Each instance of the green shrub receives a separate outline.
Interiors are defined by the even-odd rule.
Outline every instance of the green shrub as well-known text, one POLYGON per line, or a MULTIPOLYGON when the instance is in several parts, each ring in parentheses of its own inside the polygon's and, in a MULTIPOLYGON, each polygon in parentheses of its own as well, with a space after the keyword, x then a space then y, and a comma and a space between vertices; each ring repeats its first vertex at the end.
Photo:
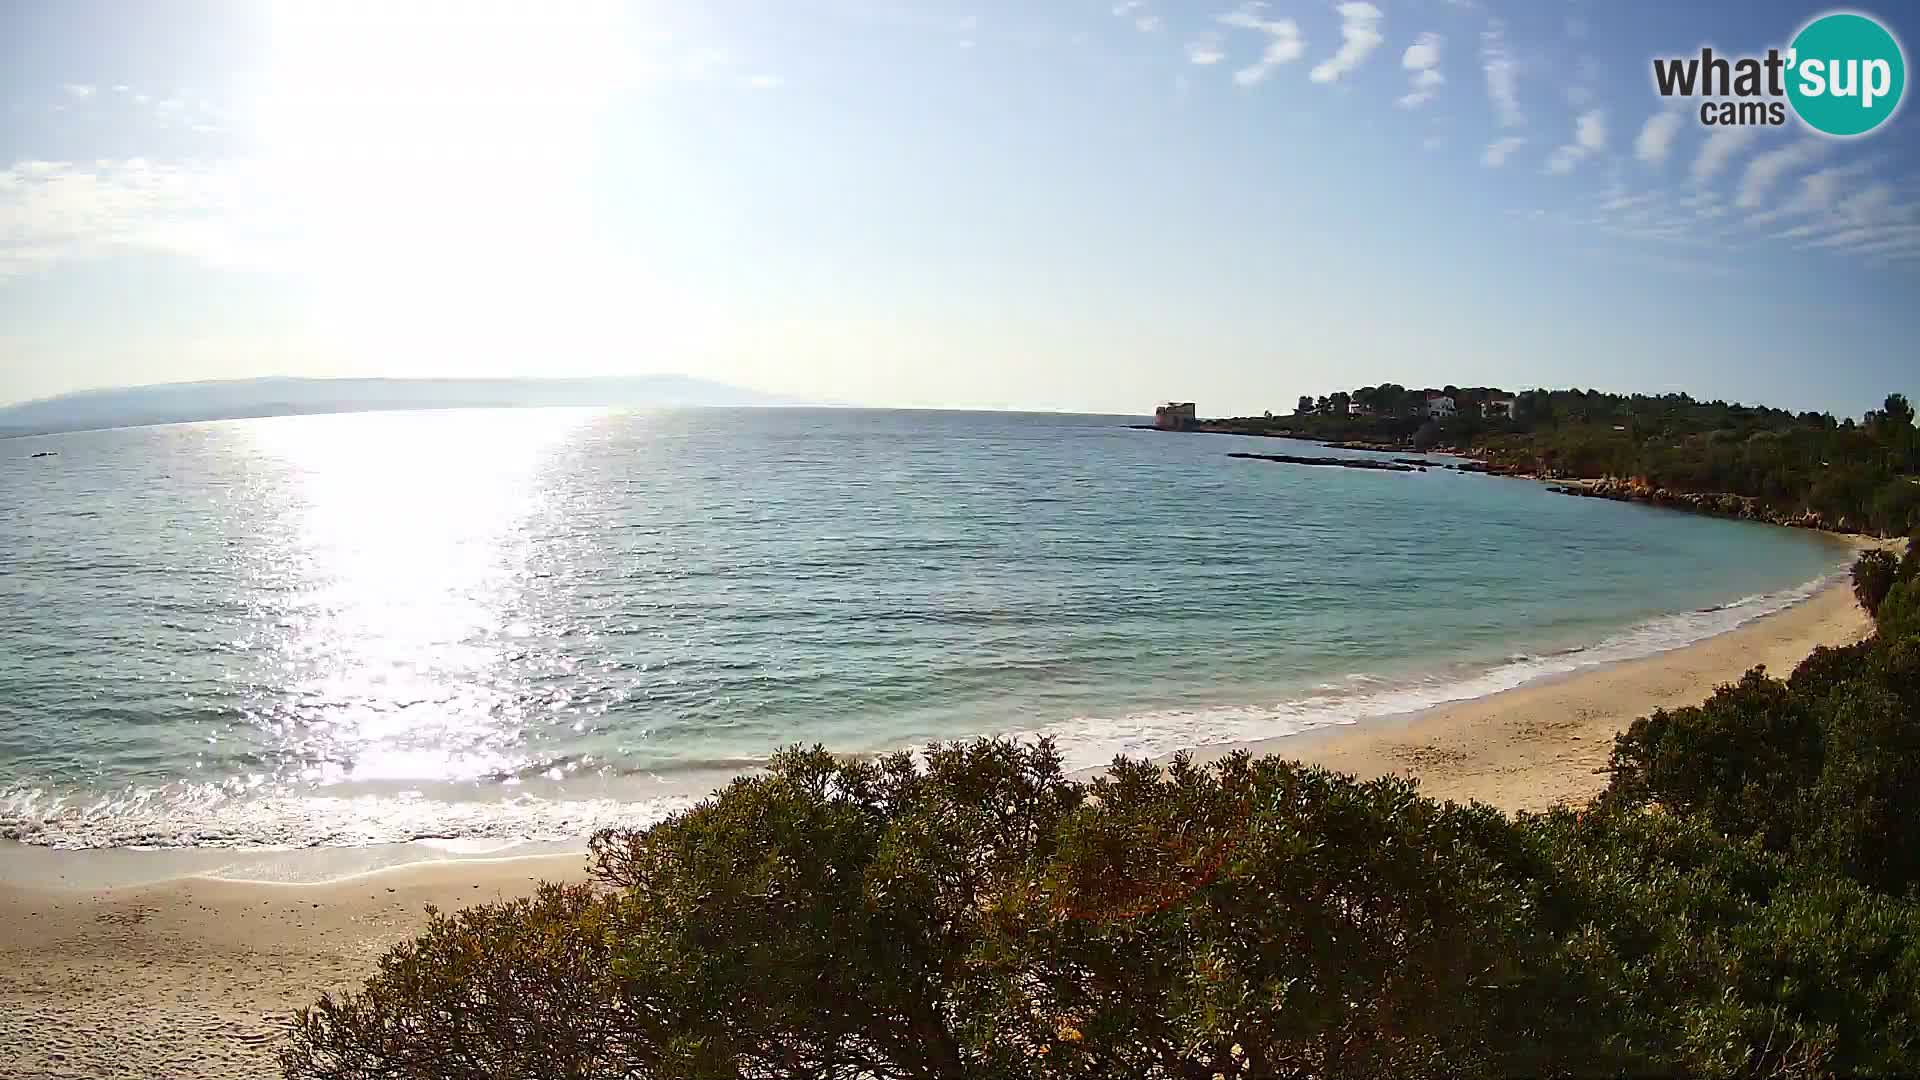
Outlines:
POLYGON ((1565 965, 1557 937, 1538 918, 1542 863, 1513 823, 1488 808, 1436 804, 1396 778, 1361 784, 1295 763, 1237 755, 1205 771, 1178 760, 1165 774, 1143 763, 1121 763, 1091 789, 1088 805, 1069 821, 1040 900, 1057 916, 1004 942, 1017 958, 1008 985, 1047 988, 1018 1011, 1067 1016, 1086 1037, 1061 1056, 1062 1075, 1163 1076, 1257 1075, 1350 1076, 1510 1075, 1610 1069, 1619 1063, 1601 1026, 1579 1012, 1605 993, 1585 972, 1565 965))
POLYGON ((1835 693, 1825 704, 1823 761, 1820 774, 1807 794, 1806 831, 1802 841, 1806 857, 1874 888, 1897 892, 1920 880, 1920 816, 1913 811, 1920 805, 1920 725, 1890 690, 1864 679, 1835 693))
POLYGON ((1861 607, 1871 615, 1876 615, 1886 596, 1898 579, 1899 560, 1890 552, 1882 549, 1874 549, 1862 553, 1853 564, 1851 575, 1854 595, 1861 607))
POLYGON ((1758 836, 1771 848, 1783 848, 1791 841, 1797 821, 1801 792, 1811 784, 1821 767, 1821 735, 1816 715, 1788 684, 1766 677, 1763 668, 1754 668, 1737 685, 1721 686, 1703 705, 1658 711, 1633 723, 1626 732, 1616 736, 1610 763, 1609 800, 1634 804, 1652 801, 1680 813, 1702 812, 1717 830, 1735 837, 1758 836))
MULTIPOLYGON (((1122 760, 1091 784, 1065 779, 1053 747, 981 741, 859 763, 796 748, 692 810, 645 831, 602 833, 592 843, 596 886, 546 887, 536 898, 434 917, 422 938, 393 950, 361 993, 324 1001, 299 1016, 282 1067, 292 1080, 747 1078, 1581 1076, 1661 1073, 1790 1077, 1912 1070, 1920 980, 1915 909, 1748 841, 1728 840, 1710 820, 1614 802, 1602 810, 1508 818, 1486 807, 1435 803, 1398 778, 1364 783, 1277 759, 1235 755, 1203 768, 1182 757, 1163 769, 1122 760)), ((1896 792, 1906 776, 1879 752, 1884 708, 1872 705, 1821 781, 1896 792)), ((1785 688, 1756 674, 1722 699, 1762 707, 1785 688)), ((1870 814, 1850 837, 1889 825, 1870 814)))
POLYGON ((1627 1073, 1729 1077, 1911 1074, 1920 1063, 1920 1002, 1920 909, 1764 850, 1755 842, 1729 842, 1701 819, 1625 807, 1601 813, 1558 813, 1527 823, 1556 866, 1553 904, 1581 924, 1565 935, 1565 963, 1606 984, 1609 1006, 1587 1014, 1608 1029, 1627 1073))
POLYGON ((531 899, 473 907, 450 916, 431 911, 426 933, 388 953, 362 993, 338 999, 329 996, 297 1016, 281 1064, 286 1076, 366 1080, 389 1077, 428 1080, 495 1080, 502 1077, 552 1077, 558 1080, 590 1080, 626 1074, 613 1071, 617 1061, 659 1061, 661 1028, 648 1013, 623 1010, 607 899, 585 886, 548 886, 531 899))
POLYGON ((1688 1007, 1690 1026, 1699 1025, 1686 1051, 1691 1072, 1736 1076, 1910 1076, 1920 1070, 1920 1009, 1916 1009, 1914 987, 1920 983, 1920 913, 1912 903, 1877 895, 1839 877, 1807 876, 1776 890, 1754 916, 1728 933, 1724 949, 1728 962, 1718 973, 1727 980, 1720 997, 1688 1007))
POLYGON ((1809 703, 1820 702, 1835 690, 1860 678, 1873 660, 1876 643, 1870 639, 1845 646, 1821 646, 1814 649, 1796 668, 1788 680, 1788 687, 1794 696, 1809 703))
POLYGON ((1881 637, 1891 639, 1920 637, 1920 578, 1896 582, 1887 593, 1876 614, 1876 621, 1881 637))

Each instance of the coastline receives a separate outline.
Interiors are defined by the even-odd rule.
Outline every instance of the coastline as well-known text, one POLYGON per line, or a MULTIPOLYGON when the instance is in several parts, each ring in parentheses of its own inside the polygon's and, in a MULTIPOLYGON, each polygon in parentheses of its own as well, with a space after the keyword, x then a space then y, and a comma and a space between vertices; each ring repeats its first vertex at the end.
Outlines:
POLYGON ((1366 779, 1390 774, 1416 778, 1424 795, 1444 800, 1484 802, 1509 812, 1544 810, 1561 803, 1582 803, 1603 791, 1613 736, 1652 710, 1697 704, 1756 665, 1783 679, 1816 647, 1851 644, 1872 634, 1871 621, 1853 599, 1849 583, 1841 579, 1795 605, 1677 649, 1548 678, 1480 698, 1448 704, 1392 720, 1277 740, 1263 740, 1209 752, 1209 758, 1237 748, 1257 755, 1280 754, 1366 779))
MULTIPOLYGON (((69 885, 0 883, 0 1048, 0 1072, 25 1078, 192 1075, 212 1079, 273 1076, 277 1031, 291 1012, 326 991, 356 987, 386 949, 418 932, 428 904, 445 909, 530 894, 538 881, 582 879, 585 857, 570 853, 496 858, 458 858, 363 871, 325 883, 293 884, 187 876, 135 885, 93 887, 77 861, 69 885)), ((1655 655, 1589 668, 1412 714, 1205 750, 1202 759, 1237 749, 1279 754, 1367 778, 1387 774, 1415 776, 1425 794, 1442 799, 1479 800, 1512 812, 1586 800, 1605 786, 1604 769, 1613 734, 1653 708, 1695 704, 1757 663, 1783 678, 1813 647, 1859 641, 1871 628, 1842 580, 1798 603, 1714 636, 1655 655)), ((104 853, 47 852, 46 860, 90 860, 104 853)))

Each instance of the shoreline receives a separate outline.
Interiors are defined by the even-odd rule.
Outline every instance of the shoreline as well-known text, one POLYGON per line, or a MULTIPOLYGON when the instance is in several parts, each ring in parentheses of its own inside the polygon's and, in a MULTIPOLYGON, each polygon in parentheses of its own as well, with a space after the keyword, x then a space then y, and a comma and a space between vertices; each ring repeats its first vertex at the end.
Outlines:
MULTIPOLYGON (((1243 706, 1191 705, 1195 717, 1245 710, 1266 720, 1160 729, 1157 712, 1137 713, 1150 737, 1117 738, 1094 754, 1054 726, 1007 728, 998 737, 1030 739, 1049 734, 1064 738, 1067 775, 1079 779, 1099 773, 1116 754, 1162 762, 1183 751, 1207 761, 1238 749, 1302 757, 1327 742, 1367 737, 1423 718, 1505 701, 1507 695, 1691 650, 1805 607, 1844 584, 1844 564, 1797 586, 1744 596, 1738 600, 1646 618, 1579 646, 1538 648, 1523 639, 1506 657, 1411 679, 1368 679, 1358 688, 1323 685, 1265 706, 1256 695, 1243 706)), ((43 843, 12 832, 0 840, 0 885, 56 889, 119 889, 190 878, 273 885, 325 884, 416 865, 443 865, 555 856, 584 857, 588 835, 600 827, 635 828, 690 805, 734 779, 759 770, 736 762, 734 768, 673 789, 573 794, 552 805, 565 808, 567 831, 512 832, 487 829, 470 833, 441 829, 437 820, 424 822, 426 830, 347 842, 272 838, 256 844, 165 842, 166 829, 124 829, 138 840, 82 835, 72 844, 72 826, 49 826, 44 832, 67 842, 43 843), (605 803, 617 812, 587 813, 605 803)), ((1887 541, 1825 533, 1822 540, 1848 553, 1887 545, 1887 541)), ((488 799, 448 803, 485 815, 488 799)), ((214 828, 222 839, 234 830, 214 828)))
MULTIPOLYGON (((320 884, 187 876, 113 886, 83 869, 113 852, 40 850, 27 858, 68 872, 30 884, 0 881, 0 1048, 0 1073, 27 1078, 193 1076, 216 1080, 276 1076, 273 1056, 285 1019, 323 993, 357 987, 386 949, 418 932, 429 904, 444 910, 530 894, 541 880, 582 880, 587 866, 583 851, 468 855, 446 850, 430 861, 365 866, 320 884)), ((1195 751, 1201 761, 1238 750, 1287 756, 1366 779, 1387 774, 1413 776, 1428 797, 1480 801, 1510 812, 1583 801, 1602 790, 1612 735, 1655 708, 1698 703, 1757 663, 1782 678, 1816 646, 1844 644, 1865 637, 1872 628, 1843 578, 1797 603, 1704 639, 1662 652, 1547 677, 1493 694, 1401 715, 1195 751)), ((1880 543, 1856 538, 1859 549, 1880 543)))
MULTIPOLYGON (((1698 704, 1754 666, 1763 666, 1771 677, 1784 679, 1815 647, 1847 645, 1871 635, 1873 624, 1851 595, 1850 583, 1842 578, 1794 605, 1679 648, 1548 677, 1489 695, 1355 726, 1282 739, 1258 740, 1194 755, 1203 760, 1244 749, 1256 756, 1278 754, 1366 779, 1393 774, 1416 779, 1423 795, 1443 800, 1484 802, 1508 813, 1546 810, 1556 805, 1584 803, 1604 790, 1613 736, 1656 709, 1698 704)), ((1880 542, 1860 540, 1862 550, 1880 542)))
MULTIPOLYGON (((1430 463, 1431 466, 1465 473, 1534 481, 1559 494, 1644 505, 1698 516, 1747 521, 1816 532, 1855 544, 1898 543, 1902 537, 1882 537, 1846 526, 1846 518, 1830 526, 1816 512, 1782 513, 1766 506, 1756 497, 1725 492, 1651 488, 1614 477, 1563 477, 1492 462, 1489 453, 1472 447, 1434 446, 1424 451, 1396 444, 1326 438, 1285 429, 1233 427, 1230 421, 1214 420, 1183 428, 1165 428, 1152 424, 1127 424, 1128 429, 1175 434, 1213 434, 1297 441, 1333 449, 1392 455, 1416 454, 1458 458, 1472 465, 1430 463)), ((1249 458, 1305 465, 1344 465, 1351 468, 1385 468, 1332 460, 1310 460, 1286 455, 1243 453, 1228 453, 1229 458, 1249 458)), ((1413 459, 1395 457, 1394 461, 1409 465, 1413 459)))

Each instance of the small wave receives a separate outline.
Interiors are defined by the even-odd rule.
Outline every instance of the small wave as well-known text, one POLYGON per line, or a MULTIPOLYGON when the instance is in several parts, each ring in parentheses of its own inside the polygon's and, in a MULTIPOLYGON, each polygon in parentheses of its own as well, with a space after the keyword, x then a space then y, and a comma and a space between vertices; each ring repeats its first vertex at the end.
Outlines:
POLYGON ((587 799, 547 799, 525 796, 499 800, 458 801, 400 795, 343 797, 290 794, 234 798, 138 797, 76 801, 35 791, 0 794, 0 838, 60 849, 123 848, 207 848, 284 850, 413 842, 495 840, 513 842, 574 840, 604 828, 644 828, 696 803, 692 794, 658 795, 634 801, 611 797, 587 799))
MULTIPOLYGON (((106 795, 23 789, 0 792, 0 838, 56 848, 220 848, 277 850, 413 842, 529 842, 574 840, 605 827, 645 827, 693 805, 723 777, 763 767, 764 759, 740 756, 643 767, 611 765, 589 798, 562 794, 561 788, 492 787, 484 797, 428 795, 415 791, 386 791, 349 795, 316 790, 279 793, 182 784, 106 795)), ((1805 600, 1844 575, 1836 573, 1784 590, 1747 596, 1728 604, 1651 619, 1581 648, 1513 653, 1502 663, 1472 674, 1393 680, 1355 671, 1295 699, 1263 704, 1225 705, 1076 717, 1017 735, 1054 737, 1072 769, 1098 767, 1121 755, 1139 758, 1306 733, 1483 697, 1549 677, 1666 652, 1716 635, 1805 600)), ((536 783, 578 761, 557 757, 514 771, 536 783)))
POLYGON ((1268 704, 1217 706, 1151 711, 1108 717, 1084 716, 1025 733, 1054 738, 1072 769, 1093 768, 1109 763, 1115 756, 1162 757, 1179 751, 1285 737, 1366 720, 1412 713, 1441 705, 1489 696, 1536 681, 1602 665, 1642 658, 1690 645, 1804 601, 1845 575, 1837 572, 1781 591, 1751 595, 1713 608, 1658 617, 1639 623, 1589 646, 1511 655, 1504 663, 1466 677, 1436 676, 1404 680, 1386 689, 1336 693, 1332 684, 1324 684, 1308 697, 1268 704))

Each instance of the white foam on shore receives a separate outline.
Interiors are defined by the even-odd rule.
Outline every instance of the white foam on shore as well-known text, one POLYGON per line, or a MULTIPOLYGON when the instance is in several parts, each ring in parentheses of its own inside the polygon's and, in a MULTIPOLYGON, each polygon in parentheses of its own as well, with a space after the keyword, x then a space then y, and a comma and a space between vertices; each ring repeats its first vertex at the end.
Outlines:
POLYGON ((1382 680, 1361 673, 1347 676, 1348 688, 1325 683, 1310 696, 1264 705, 1213 706, 1137 713, 1112 717, 1080 717, 1023 734, 1053 737, 1073 771, 1108 765, 1115 756, 1159 758, 1184 750, 1248 743, 1412 713, 1442 705, 1489 696, 1541 680, 1599 666, 1646 657, 1691 645, 1804 601, 1845 576, 1838 572, 1784 590, 1747 596, 1724 605, 1649 619, 1589 646, 1541 655, 1519 654, 1502 664, 1465 677, 1440 675, 1407 679, 1376 690, 1382 680))
POLYGON ((694 794, 652 795, 640 798, 547 799, 524 794, 502 799, 451 800, 381 795, 347 797, 301 794, 203 798, 176 792, 171 799, 146 792, 82 801, 39 789, 0 794, 0 838, 65 849, 122 848, 236 848, 285 850, 425 841, 454 854, 478 854, 516 843, 578 839, 602 828, 645 827, 697 802, 694 794))
MULTIPOLYGON (((214 785, 186 785, 83 797, 37 789, 0 792, 0 839, 62 849, 138 848, 293 849, 345 847, 427 841, 458 857, 521 843, 575 840, 604 827, 645 827, 690 806, 725 778, 664 784, 657 777, 604 785, 590 798, 564 795, 559 787, 549 797, 517 787, 476 797, 440 797, 411 792, 346 795, 306 792, 233 794, 214 785)), ((1308 696, 1267 704, 1195 707, 1075 718, 1019 734, 1054 737, 1072 770, 1107 765, 1115 756, 1162 757, 1175 752, 1269 739, 1420 711, 1434 706, 1487 696, 1535 681, 1684 647, 1799 603, 1845 575, 1832 574, 1789 589, 1749 596, 1725 605, 1650 619, 1586 647, 1537 656, 1523 654, 1468 677, 1441 675, 1390 682, 1362 672, 1323 684, 1308 696)))

